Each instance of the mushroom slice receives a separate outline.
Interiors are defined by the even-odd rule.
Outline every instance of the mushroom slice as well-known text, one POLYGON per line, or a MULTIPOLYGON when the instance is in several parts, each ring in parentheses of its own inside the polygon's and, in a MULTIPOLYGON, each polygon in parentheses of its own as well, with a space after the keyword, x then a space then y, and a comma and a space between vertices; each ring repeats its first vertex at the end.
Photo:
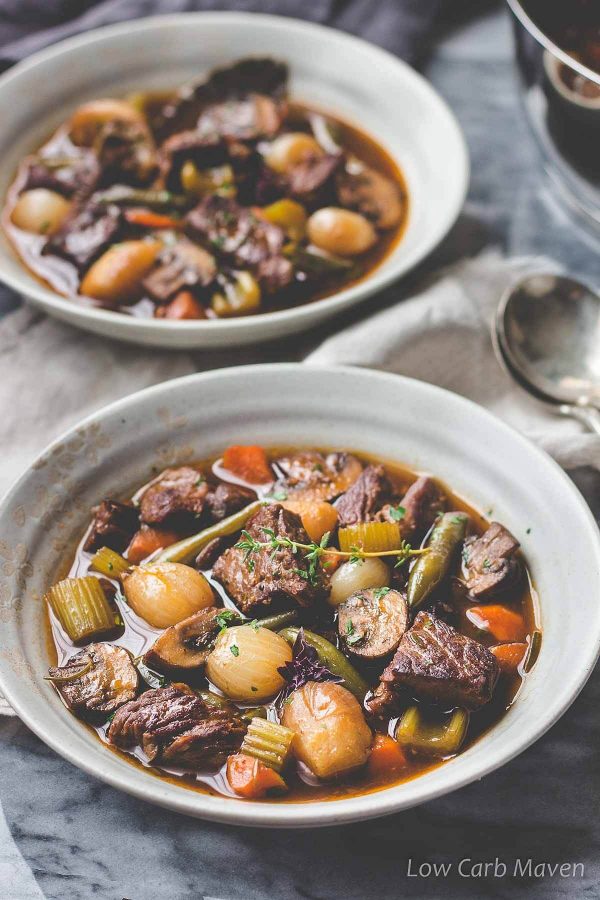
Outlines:
POLYGON ((208 607, 166 629, 144 656, 144 663, 151 668, 172 676, 178 676, 194 670, 203 671, 206 660, 213 648, 215 640, 225 620, 229 624, 234 622, 236 615, 231 611, 215 607, 208 607))
POLYGON ((387 656, 395 651, 408 625, 408 607, 405 597, 397 591, 386 587, 358 591, 339 606, 338 631, 346 649, 354 655, 369 660, 376 660, 387 656))
POLYGON ((93 643, 72 657, 65 666, 50 667, 48 677, 54 684, 68 708, 74 713, 82 718, 92 721, 102 721, 119 707, 137 696, 139 681, 139 676, 128 651, 121 647, 107 643, 93 643))

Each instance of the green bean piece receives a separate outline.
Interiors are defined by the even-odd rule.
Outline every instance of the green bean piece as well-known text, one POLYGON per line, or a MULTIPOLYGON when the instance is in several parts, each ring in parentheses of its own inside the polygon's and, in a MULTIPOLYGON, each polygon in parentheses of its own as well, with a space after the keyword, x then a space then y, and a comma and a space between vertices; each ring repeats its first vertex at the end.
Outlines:
POLYGON ((214 693, 214 692, 207 690, 196 690, 195 692, 200 699, 204 701, 206 705, 230 712, 234 711, 238 712, 237 708, 226 698, 214 693))
POLYGON ((537 660, 541 647, 541 638, 542 636, 540 631, 536 629, 531 636, 530 642, 523 665, 523 672, 527 673, 531 671, 537 660))
POLYGON ((293 610, 287 612, 267 617, 258 621, 258 625, 269 630, 278 631, 298 622, 298 615, 297 611, 293 610))
POLYGON ((264 505, 263 501, 256 500, 240 511, 205 529, 198 533, 173 544, 168 547, 151 560, 152 563, 177 562, 189 564, 202 549, 215 538, 231 535, 242 529, 250 517, 264 505))
MULTIPOLYGON (((359 673, 351 664, 341 651, 323 637, 310 631, 304 630, 304 637, 307 643, 317 651, 321 663, 333 674, 342 678, 346 688, 362 703, 366 694, 370 689, 369 685, 359 673)), ((300 627, 289 627, 278 632, 292 647, 300 631, 300 627)))
POLYGON ((75 578, 67 578, 54 585, 46 595, 46 599, 67 635, 73 642, 88 641, 97 636, 109 632, 115 628, 116 624, 115 616, 104 591, 98 579, 92 576, 75 578))
POLYGON ((432 718, 430 713, 426 718, 419 706, 415 705, 408 708, 403 714, 398 723, 395 734, 395 738, 402 746, 419 753, 440 757, 452 756, 458 752, 466 735, 469 719, 469 714, 465 709, 459 708, 454 710, 450 716, 442 713, 432 718))
POLYGON ((267 708, 263 705, 258 707, 252 707, 239 710, 240 717, 246 722, 251 722, 254 718, 267 719, 268 715, 267 708))
POLYGON ((419 556, 411 569, 408 582, 407 595, 407 600, 410 607, 415 608, 422 604, 439 585, 447 575, 458 547, 464 539, 469 518, 466 513, 453 511, 444 514, 434 528, 426 545, 429 552, 419 556))
POLYGON ((158 210, 184 209, 190 205, 185 196, 176 194, 166 190, 132 188, 125 185, 115 185, 110 188, 94 195, 94 201, 102 204, 131 205, 141 205, 158 210))

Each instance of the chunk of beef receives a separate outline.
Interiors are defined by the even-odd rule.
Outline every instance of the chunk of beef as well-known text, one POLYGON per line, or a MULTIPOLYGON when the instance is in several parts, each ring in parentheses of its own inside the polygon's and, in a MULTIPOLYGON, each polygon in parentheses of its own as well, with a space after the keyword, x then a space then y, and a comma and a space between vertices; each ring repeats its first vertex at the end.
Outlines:
POLYGON ((288 69, 285 64, 266 58, 247 58, 230 66, 214 70, 201 82, 181 90, 176 98, 168 103, 162 111, 162 120, 159 124, 159 130, 162 135, 173 134, 182 130, 195 128, 204 110, 227 99, 240 99, 256 94, 281 100, 285 97, 288 75, 288 69))
POLYGON ((181 290, 200 287, 208 287, 214 280, 217 270, 215 258, 207 251, 183 237, 161 253, 157 265, 144 280, 143 284, 146 291, 158 302, 166 302, 181 290))
POLYGON ((270 97, 259 94, 250 94, 242 98, 229 100, 211 105, 202 112, 197 123, 197 129, 201 134, 218 136, 239 141, 253 141, 263 138, 272 138, 281 127, 285 106, 270 97))
POLYGON ((466 540, 463 555, 466 574, 465 580, 469 595, 478 600, 485 600, 513 585, 520 576, 521 566, 515 556, 520 544, 506 528, 497 522, 492 522, 484 534, 480 538, 473 537, 466 540))
POLYGON ((128 652, 119 646, 106 643, 93 643, 74 656, 63 666, 50 667, 49 674, 68 708, 75 714, 91 722, 102 722, 115 710, 135 697, 138 691, 139 677, 128 652))
POLYGON ((342 156, 338 154, 327 154, 318 156, 311 156, 298 163, 288 172, 287 179, 290 193, 301 202, 311 205, 318 201, 322 205, 326 202, 329 193, 333 196, 333 191, 328 192, 328 188, 333 185, 333 176, 340 166, 342 161, 342 156))
POLYGON ((23 184, 21 190, 27 190, 37 188, 45 188, 56 192, 68 198, 78 195, 87 196, 96 188, 100 173, 100 167, 94 151, 81 149, 77 155, 72 157, 67 164, 58 166, 53 161, 52 157, 44 158, 31 158, 26 170, 23 184))
POLYGON ((226 142, 221 138, 213 133, 208 135, 192 130, 174 134, 160 147, 160 170, 167 188, 176 191, 181 189, 180 174, 182 165, 187 161, 193 161, 199 169, 206 169, 222 165, 228 161, 228 150, 226 142))
POLYGON ((275 463, 275 467, 280 475, 274 490, 289 493, 290 499, 323 500, 329 501, 346 491, 358 478, 363 470, 362 464, 357 458, 347 453, 331 453, 326 456, 316 451, 300 451, 290 455, 281 457, 275 463))
POLYGON ((428 612, 419 612, 411 629, 404 634, 393 659, 382 674, 379 685, 366 704, 373 715, 391 715, 398 711, 404 698, 413 697, 449 707, 458 706, 473 710, 487 703, 491 698, 499 673, 498 663, 493 654, 480 643, 466 636, 428 612))
POLYGON ((390 496, 392 491, 392 486, 382 465, 371 465, 364 469, 360 476, 354 483, 339 499, 336 504, 339 526, 343 527, 372 521, 376 513, 390 496))
POLYGON ((104 546, 121 553, 129 543, 139 525, 138 512, 133 505, 105 498, 93 511, 94 517, 92 525, 83 547, 86 552, 94 552, 104 546))
POLYGON ((122 749, 130 750, 138 744, 151 762, 162 765, 172 765, 191 770, 211 768, 222 764, 228 755, 238 749, 244 737, 246 727, 235 711, 208 705, 186 685, 174 684, 168 687, 145 691, 139 698, 122 706, 113 718, 108 733, 109 742, 122 749))
POLYGON ((279 255, 285 241, 285 234, 280 227, 257 218, 250 210, 238 205, 235 201, 215 195, 207 196, 187 217, 186 223, 191 236, 209 244, 222 254, 231 257, 239 264, 254 266, 272 256, 279 255))
POLYGON ((140 519, 145 524, 185 529, 194 525, 205 514, 209 487, 203 476, 195 469, 188 466, 167 469, 145 490, 140 499, 140 519))
MULTIPOLYGON (((308 577, 308 565, 302 553, 294 554, 291 549, 284 548, 274 551, 266 549, 255 552, 247 560, 244 550, 233 547, 224 552, 214 564, 213 576, 221 582, 240 610, 247 615, 266 615, 273 609, 290 609, 298 606, 309 607, 325 598, 326 576, 321 567, 317 567, 314 580, 308 577)), ((302 525, 300 517, 278 505, 273 504, 260 509, 247 525, 247 530, 255 540, 263 542, 268 541, 268 534, 263 529, 271 529, 278 535, 303 543, 311 542, 302 525)))
POLYGON ((271 256, 259 263, 256 268, 256 276, 264 290, 268 293, 273 293, 290 285, 294 278, 294 267, 291 261, 282 256, 271 256))
POLYGON ((43 253, 56 255, 64 258, 75 265, 80 271, 88 268, 109 245, 121 239, 124 227, 124 222, 121 210, 116 204, 101 204, 91 201, 82 206, 76 207, 67 218, 58 232, 49 238, 44 246, 43 253))
POLYGON ((112 121, 102 128, 96 140, 94 147, 101 169, 101 184, 110 185, 116 182, 139 186, 148 185, 158 173, 158 156, 150 134, 145 126, 121 121, 112 121))
POLYGON ((364 166, 358 171, 341 171, 337 174, 336 181, 337 194, 339 202, 342 206, 358 212, 373 222, 376 227, 383 230, 395 227, 401 220, 403 213, 404 201, 399 188, 395 182, 368 166, 364 166))
POLYGON ((439 513, 444 511, 446 503, 445 495, 434 480, 427 476, 421 476, 409 487, 397 506, 388 503, 379 511, 377 518, 382 521, 397 522, 400 526, 402 537, 406 540, 413 541, 422 539, 432 526, 439 513))
POLYGON ((250 490, 238 485, 223 482, 218 484, 216 488, 208 493, 206 501, 212 520, 217 522, 235 513, 256 499, 256 494, 250 490))

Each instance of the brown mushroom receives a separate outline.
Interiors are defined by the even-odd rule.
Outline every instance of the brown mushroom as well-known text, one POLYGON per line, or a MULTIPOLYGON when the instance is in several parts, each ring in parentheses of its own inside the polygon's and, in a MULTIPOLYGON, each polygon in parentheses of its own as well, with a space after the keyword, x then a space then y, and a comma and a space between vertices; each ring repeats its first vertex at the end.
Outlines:
POLYGON ((346 649, 356 656, 371 660, 380 659, 389 655, 395 651, 408 625, 408 607, 405 597, 397 591, 386 587, 358 591, 339 606, 338 631, 346 649))
POLYGON ((127 650, 116 645, 105 643, 93 643, 72 657, 65 666, 50 667, 48 677, 54 684, 68 708, 78 716, 91 721, 103 721, 120 706, 135 698, 138 691, 139 675, 127 650))
POLYGON ((198 670, 198 675, 202 672, 207 658, 213 648, 215 640, 223 624, 217 617, 228 616, 227 623, 235 624, 236 615, 231 611, 215 607, 205 608, 165 630, 144 656, 144 663, 149 667, 171 676, 180 676, 193 670, 198 670))

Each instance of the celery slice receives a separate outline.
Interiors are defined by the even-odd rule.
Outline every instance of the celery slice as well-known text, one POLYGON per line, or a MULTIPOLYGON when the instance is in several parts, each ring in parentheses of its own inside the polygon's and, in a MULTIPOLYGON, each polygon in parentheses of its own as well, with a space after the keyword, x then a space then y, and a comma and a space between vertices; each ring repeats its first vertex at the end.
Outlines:
POLYGON ((289 759, 295 732, 279 724, 255 716, 250 723, 245 737, 241 747, 241 752, 252 756, 280 773, 289 759))
POLYGON ((114 614, 98 579, 92 576, 79 578, 67 578, 54 585, 46 594, 46 598, 58 620, 72 642, 79 642, 113 630, 116 624, 114 614))
POLYGON ((397 523, 363 523, 339 529, 338 536, 340 549, 344 552, 351 552, 356 548, 368 552, 382 552, 400 548, 401 541, 400 528, 397 523))
POLYGON ((131 565, 127 560, 118 553, 107 547, 102 547, 96 553, 91 561, 91 568, 109 578, 118 579, 131 565))

